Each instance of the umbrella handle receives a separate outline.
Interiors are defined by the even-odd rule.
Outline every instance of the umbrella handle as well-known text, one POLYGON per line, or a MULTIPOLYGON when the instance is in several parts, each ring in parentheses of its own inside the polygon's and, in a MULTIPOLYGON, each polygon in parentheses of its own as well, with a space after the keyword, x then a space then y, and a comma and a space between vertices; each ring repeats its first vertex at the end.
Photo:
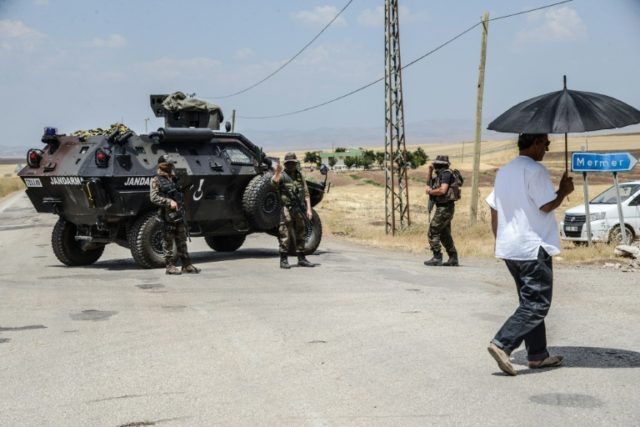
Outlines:
MULTIPOLYGON (((568 137, 566 132, 565 135, 565 172, 568 176, 568 137)), ((569 196, 567 196, 567 201, 570 201, 569 196)), ((565 85, 566 83, 566 75, 565 77, 565 85)))
POLYGON ((565 172, 568 173, 568 137, 566 132, 565 135, 565 172))

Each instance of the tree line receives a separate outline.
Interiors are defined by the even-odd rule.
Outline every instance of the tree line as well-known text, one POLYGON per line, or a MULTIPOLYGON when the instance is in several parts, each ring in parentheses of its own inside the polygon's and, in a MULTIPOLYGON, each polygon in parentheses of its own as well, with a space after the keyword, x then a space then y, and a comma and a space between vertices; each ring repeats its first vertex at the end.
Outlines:
MULTIPOLYGON (((348 156, 344 158, 344 163, 347 168, 351 169, 352 167, 361 168, 368 170, 375 166, 383 169, 385 161, 385 153, 381 151, 367 150, 362 150, 362 156, 348 156)), ((414 151, 407 151, 404 165, 399 158, 396 161, 397 167, 408 167, 415 169, 423 165, 428 161, 429 157, 420 146, 414 151)), ((304 162, 317 165, 320 168, 322 161, 321 156, 319 151, 309 151, 305 153, 304 162)), ((333 168, 337 162, 336 157, 330 156, 328 159, 328 165, 333 168)), ((334 153, 343 153, 347 151, 345 148, 339 147, 334 150, 334 153)))

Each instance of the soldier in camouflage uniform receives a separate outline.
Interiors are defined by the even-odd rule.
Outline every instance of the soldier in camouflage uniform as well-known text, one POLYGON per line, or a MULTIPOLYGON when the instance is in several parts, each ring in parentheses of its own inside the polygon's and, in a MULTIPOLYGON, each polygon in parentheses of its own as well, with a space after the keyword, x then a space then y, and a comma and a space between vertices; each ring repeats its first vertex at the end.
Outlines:
POLYGON ((201 271, 193 265, 189 256, 187 246, 187 232, 177 199, 181 193, 173 169, 173 165, 166 156, 161 156, 158 161, 157 175, 150 182, 150 198, 152 202, 160 207, 159 217, 163 223, 164 230, 163 239, 163 247, 166 265, 166 274, 177 275, 183 273, 197 273, 201 271), (177 257, 182 261, 182 271, 176 267, 176 254, 174 254, 174 243, 177 250, 177 257))
POLYGON ((306 228, 304 215, 311 221, 312 213, 310 197, 306 182, 299 168, 299 161, 294 153, 286 153, 284 161, 284 168, 279 163, 276 167, 272 182, 278 189, 282 207, 278 233, 280 256, 280 268, 289 269, 288 254, 290 243, 290 236, 293 236, 298 260, 298 266, 305 267, 314 267, 315 265, 307 260, 304 253, 305 234, 306 228), (296 202, 304 206, 304 210, 294 208, 296 202), (299 200, 291 200, 292 196, 299 200))
POLYGON ((430 201, 434 203, 436 207, 436 211, 429 225, 428 237, 430 248, 433 253, 433 258, 423 263, 428 266, 458 266, 459 262, 457 252, 451 234, 451 224, 455 211, 455 202, 451 197, 451 186, 454 182, 453 172, 449 168, 450 164, 448 156, 441 156, 439 155, 429 168, 428 184, 426 191, 430 198, 430 201), (442 248, 443 245, 449 256, 449 260, 443 263, 442 248), (436 174, 434 178, 433 174, 434 169, 436 174))

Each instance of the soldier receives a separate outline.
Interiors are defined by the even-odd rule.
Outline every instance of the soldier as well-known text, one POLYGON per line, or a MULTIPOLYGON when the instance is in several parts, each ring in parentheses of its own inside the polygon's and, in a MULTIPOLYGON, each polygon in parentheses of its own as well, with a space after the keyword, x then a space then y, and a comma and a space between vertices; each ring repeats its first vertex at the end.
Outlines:
POLYGON ((280 268, 289 269, 288 254, 290 243, 290 236, 294 236, 294 242, 298 259, 298 266, 305 267, 315 267, 315 265, 307 260, 304 253, 306 222, 312 220, 312 213, 310 197, 306 182, 299 168, 299 163, 295 153, 286 153, 284 161, 284 167, 280 164, 276 165, 275 173, 271 180, 278 190, 282 206, 278 234, 280 257, 280 268))
POLYGON ((157 174, 150 182, 150 198, 152 203, 160 206, 159 215, 164 227, 163 244, 166 266, 166 274, 177 275, 183 273, 197 273, 201 271, 193 265, 189 256, 187 246, 187 235, 182 194, 175 177, 173 164, 168 157, 163 155, 158 160, 157 174), (174 243, 177 250, 177 256, 182 260, 182 272, 176 266, 176 257, 174 253, 174 243))
POLYGON ((431 202, 435 203, 436 209, 435 214, 431 220, 429 226, 428 237, 430 248, 433 253, 433 258, 423 263, 428 266, 458 266, 459 264, 457 252, 451 234, 451 224, 455 211, 455 200, 452 196, 452 189, 451 187, 454 182, 454 177, 453 172, 449 169, 450 164, 448 156, 442 155, 438 155, 433 163, 429 167, 429 178, 426 192, 429 196, 431 202), (444 246, 449 256, 448 262, 443 263, 442 250, 442 246, 444 246), (433 177, 434 169, 437 174, 433 177))

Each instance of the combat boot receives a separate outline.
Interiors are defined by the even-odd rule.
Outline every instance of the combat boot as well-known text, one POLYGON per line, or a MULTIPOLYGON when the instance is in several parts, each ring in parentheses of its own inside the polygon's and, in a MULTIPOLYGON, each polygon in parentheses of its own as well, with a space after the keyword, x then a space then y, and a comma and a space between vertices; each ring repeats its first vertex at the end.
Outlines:
POLYGON ((185 273, 189 273, 198 274, 201 270, 193 265, 194 264, 188 263, 190 264, 184 265, 182 267, 182 272, 185 273))
POLYGON ((425 267, 426 266, 442 266, 443 264, 443 260, 442 253, 440 252, 433 252, 433 258, 429 260, 424 262, 425 267))
POLYGON ((283 269, 290 269, 291 267, 289 263, 288 262, 288 255, 285 253, 281 253, 280 256, 280 268, 283 269))
POLYGON ((181 258, 182 270, 181 268, 182 273, 187 273, 196 274, 200 272, 200 269, 199 269, 193 265, 189 255, 184 255, 186 256, 181 256, 180 260, 181 258))
POLYGON ((315 264, 307 260, 304 253, 298 253, 298 266, 303 267, 315 267, 315 264))
POLYGON ((169 275, 180 275, 181 273, 181 272, 174 264, 170 263, 171 264, 167 264, 166 269, 166 274, 169 275))
POLYGON ((447 261, 442 264, 444 266, 459 266, 458 254, 454 251, 455 252, 448 253, 449 257, 447 261))

